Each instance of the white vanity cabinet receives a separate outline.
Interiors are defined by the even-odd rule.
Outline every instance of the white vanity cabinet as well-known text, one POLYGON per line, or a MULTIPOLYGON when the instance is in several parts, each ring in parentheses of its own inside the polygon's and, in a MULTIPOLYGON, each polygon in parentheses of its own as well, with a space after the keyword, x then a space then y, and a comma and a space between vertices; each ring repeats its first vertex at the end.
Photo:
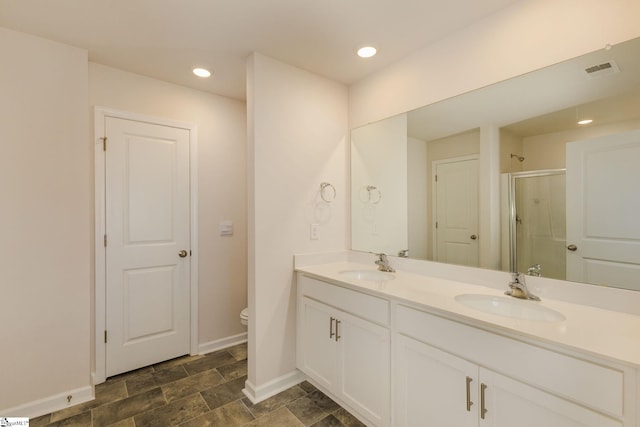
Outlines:
MULTIPOLYGON (((422 295, 415 285, 403 285, 401 274, 384 286, 347 284, 343 287, 335 277, 325 282, 298 272, 297 321, 297 367, 325 392, 369 425, 403 427, 640 427, 640 373, 637 365, 617 361, 594 351, 582 351, 566 345, 559 339, 547 340, 521 332, 513 322, 507 327, 430 306, 425 295, 441 305, 447 297, 434 293, 422 295)), ((573 335, 592 332, 571 319, 564 322, 531 324, 523 320, 523 328, 539 328, 541 337, 551 331, 561 338, 569 328, 573 335)), ((630 351, 636 351, 637 341, 625 339, 630 351)), ((610 337, 598 336, 600 340, 617 339, 613 323, 610 337)))
POLYGON ((430 425, 448 427, 484 426, 499 427, 618 427, 634 425, 634 373, 573 357, 501 336, 403 306, 397 306, 397 332, 395 336, 394 389, 395 426, 421 426, 430 425), (629 395, 625 398, 625 385, 629 395))
POLYGON ((537 389, 428 345, 404 336, 399 336, 397 357, 396 426, 414 426, 469 427, 473 426, 510 427, 605 427, 622 426, 621 422, 607 417, 573 403, 537 389))
POLYGON ((388 328, 389 316, 389 302, 383 299, 356 292, 300 275, 298 279, 297 332, 297 367, 302 371, 316 384, 372 425, 388 427, 390 415, 390 333, 388 328))

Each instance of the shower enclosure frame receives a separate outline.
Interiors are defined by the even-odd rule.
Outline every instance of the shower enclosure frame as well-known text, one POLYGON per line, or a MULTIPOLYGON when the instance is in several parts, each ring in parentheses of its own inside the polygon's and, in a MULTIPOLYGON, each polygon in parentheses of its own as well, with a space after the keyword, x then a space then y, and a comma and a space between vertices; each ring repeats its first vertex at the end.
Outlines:
POLYGON ((566 168, 561 168, 557 169, 551 169, 527 171, 508 173, 508 192, 509 204, 508 208, 509 212, 509 272, 517 272, 517 234, 516 195, 516 180, 524 178, 528 178, 566 174, 566 168))

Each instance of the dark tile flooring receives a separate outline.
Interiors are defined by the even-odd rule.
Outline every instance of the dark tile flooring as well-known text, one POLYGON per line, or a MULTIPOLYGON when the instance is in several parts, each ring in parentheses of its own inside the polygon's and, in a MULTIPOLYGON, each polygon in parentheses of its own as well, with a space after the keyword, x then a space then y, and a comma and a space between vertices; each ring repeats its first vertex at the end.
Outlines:
POLYGON ((242 344, 206 355, 181 357, 110 378, 104 383, 96 386, 96 399, 30 420, 30 427, 92 427, 112 426, 119 427, 157 427, 252 426, 297 427, 303 426, 326 427, 347 427, 364 426, 358 420, 309 383, 304 382, 253 406, 242 392, 247 375, 246 344, 242 344))

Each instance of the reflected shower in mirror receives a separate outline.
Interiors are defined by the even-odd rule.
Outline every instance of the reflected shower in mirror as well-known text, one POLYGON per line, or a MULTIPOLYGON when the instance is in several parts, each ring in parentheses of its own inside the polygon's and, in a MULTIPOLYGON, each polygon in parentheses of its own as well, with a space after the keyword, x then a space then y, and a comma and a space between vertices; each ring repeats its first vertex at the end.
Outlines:
POLYGON ((352 130, 352 169, 352 249, 442 262, 521 272, 547 277, 640 290, 640 222, 635 220, 640 207, 640 194, 634 184, 640 181, 640 135, 633 130, 640 129, 640 40, 633 40, 596 52, 352 130), (375 205, 366 198, 368 187, 374 187, 383 195, 375 205), (480 185, 495 185, 488 193, 501 195, 499 202, 486 200, 487 190, 480 185))

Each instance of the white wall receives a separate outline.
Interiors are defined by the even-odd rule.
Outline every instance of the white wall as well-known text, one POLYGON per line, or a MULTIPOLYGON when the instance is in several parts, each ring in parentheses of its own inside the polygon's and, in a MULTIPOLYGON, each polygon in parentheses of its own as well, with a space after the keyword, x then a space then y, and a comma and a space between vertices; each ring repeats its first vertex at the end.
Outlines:
POLYGON ((399 115, 353 130, 351 134, 351 181, 352 249, 397 255, 400 251, 408 249, 407 172, 408 165, 407 158, 408 147, 407 138, 407 115, 399 115), (373 185, 376 189, 366 190, 373 185))
POLYGON ((199 343, 205 349, 215 345, 216 341, 245 332, 239 321, 239 311, 246 306, 247 272, 246 253, 246 108, 244 102, 168 83, 93 63, 89 63, 89 105, 105 107, 189 123, 197 125, 198 143, 198 194, 199 308, 199 343), (230 219, 234 224, 234 234, 230 236, 219 236, 219 222, 230 219))
POLYGON ((434 43, 398 62, 350 86, 350 124, 353 128, 522 74, 614 44, 639 36, 640 32, 637 19, 640 14, 640 3, 636 0, 522 0, 438 42, 434 43))
POLYGON ((249 375, 247 386, 258 396, 268 393, 267 388, 295 369, 295 292, 293 270, 293 254, 341 249, 347 248, 348 159, 347 90, 345 86, 258 54, 252 54, 247 63, 249 150, 249 302, 250 313, 249 336, 249 375), (319 201, 320 182, 328 182, 335 186, 337 194, 335 201, 329 204, 319 201), (319 240, 310 240, 309 229, 311 223, 319 223, 319 240))
POLYGON ((64 405, 69 391, 78 400, 77 392, 90 398, 90 291, 92 282, 90 268, 91 246, 90 190, 92 181, 90 173, 89 117, 87 107, 87 51, 0 28, 0 94, 0 142, 2 150, 0 157, 0 220, 2 227, 0 242, 0 341, 3 347, 0 365, 0 413, 4 416, 35 416, 33 407, 9 412, 5 409, 20 407, 36 400, 42 400, 40 410, 47 411, 47 405, 64 405))

